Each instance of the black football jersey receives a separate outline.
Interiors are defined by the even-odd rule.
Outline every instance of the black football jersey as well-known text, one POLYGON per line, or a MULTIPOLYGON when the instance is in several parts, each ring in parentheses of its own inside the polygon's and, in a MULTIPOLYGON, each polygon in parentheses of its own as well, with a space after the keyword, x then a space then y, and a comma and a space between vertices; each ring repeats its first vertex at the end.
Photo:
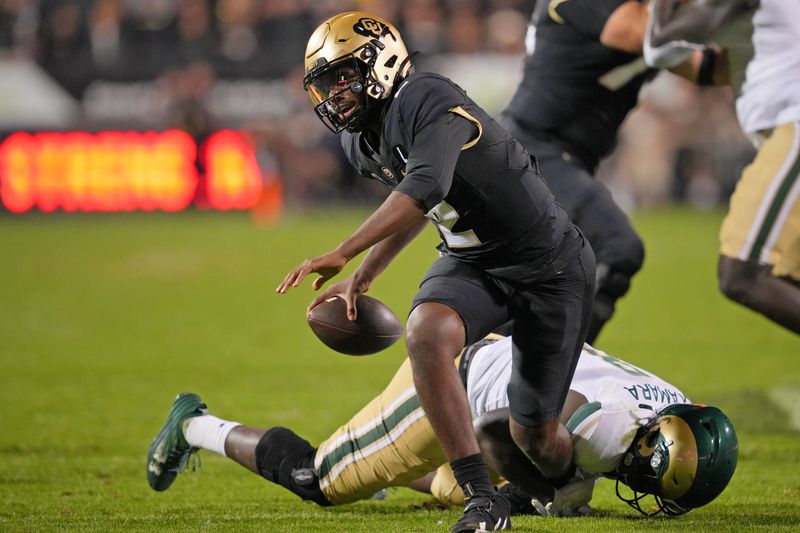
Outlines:
POLYGON ((509 266, 524 264, 525 277, 533 275, 537 267, 552 263, 557 256, 561 258, 562 243, 573 227, 565 212, 558 206, 528 152, 455 84, 446 78, 431 73, 416 73, 405 78, 383 112, 380 139, 370 144, 367 133, 342 132, 342 143, 349 160, 363 175, 380 180, 416 200, 436 226, 442 239, 441 249, 447 254, 489 270, 496 268, 506 274, 509 266), (472 133, 460 138, 465 126, 472 133), (457 146, 451 142, 452 136, 460 140, 457 146))
POLYGON ((505 111, 522 127, 545 140, 551 140, 579 159, 591 170, 613 149, 618 128, 629 111, 636 105, 640 87, 657 72, 647 67, 641 55, 628 53, 601 45, 599 38, 607 19, 625 0, 539 0, 533 13, 527 41, 529 48, 524 65, 523 78, 505 111))

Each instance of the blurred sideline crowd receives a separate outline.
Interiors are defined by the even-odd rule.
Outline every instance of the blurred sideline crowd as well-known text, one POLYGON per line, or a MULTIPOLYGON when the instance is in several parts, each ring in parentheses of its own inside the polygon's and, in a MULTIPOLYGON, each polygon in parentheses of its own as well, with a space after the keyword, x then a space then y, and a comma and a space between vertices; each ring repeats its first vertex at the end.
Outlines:
MULTIPOLYGON (((527 0, 0 0, 0 59, 37 62, 77 103, 74 129, 183 129, 199 140, 221 128, 241 128, 250 132, 263 175, 282 179, 288 205, 372 201, 386 193, 383 187, 354 175, 344 159, 336 139, 317 119, 302 86, 303 53, 308 36, 321 21, 340 11, 358 9, 374 12, 398 24, 408 48, 419 51, 417 69, 438 71, 463 85, 478 102, 495 114, 501 111, 520 77, 527 24, 534 2, 527 0)), ((640 107, 625 122, 616 153, 602 164, 599 175, 622 205, 631 209, 681 201, 699 208, 713 208, 726 202, 740 170, 755 152, 741 133, 733 109, 733 95, 729 88, 700 89, 669 74, 662 74, 643 91, 640 107)))

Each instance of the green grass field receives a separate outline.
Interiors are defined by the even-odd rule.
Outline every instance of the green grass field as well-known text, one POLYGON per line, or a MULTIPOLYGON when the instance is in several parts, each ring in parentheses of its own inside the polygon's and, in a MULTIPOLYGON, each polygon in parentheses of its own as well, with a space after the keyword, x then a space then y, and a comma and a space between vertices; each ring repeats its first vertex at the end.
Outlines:
MULTIPOLYGON (((445 532, 460 510, 415 510, 427 497, 406 489, 391 489, 386 501, 369 501, 333 509, 316 508, 226 460, 206 453, 200 471, 181 475, 169 492, 155 493, 146 485, 144 455, 175 394, 186 389, 200 393, 216 415, 257 426, 287 425, 317 444, 380 390, 404 357, 402 342, 376 357, 354 358, 327 351, 304 324, 304 310, 313 293, 307 285, 282 297, 273 292, 286 271, 307 256, 324 251, 357 226, 366 212, 330 211, 288 215, 276 228, 257 227, 246 215, 202 213, 111 216, 31 216, 0 219, 0 422, 0 531, 114 531, 445 532)), ((601 482, 593 502, 598 516, 581 519, 517 518, 513 525, 517 531, 800 531, 800 434, 780 406, 800 403, 800 343, 797 337, 721 297, 715 283, 716 233, 722 214, 667 210, 638 214, 633 220, 649 247, 646 264, 597 346, 642 366, 679 385, 695 401, 717 405, 728 413, 738 431, 741 448, 739 467, 727 491, 712 504, 678 519, 642 519, 613 495, 613 482, 601 482)), ((371 292, 404 316, 420 277, 434 256, 435 233, 429 229, 376 281, 371 292)))

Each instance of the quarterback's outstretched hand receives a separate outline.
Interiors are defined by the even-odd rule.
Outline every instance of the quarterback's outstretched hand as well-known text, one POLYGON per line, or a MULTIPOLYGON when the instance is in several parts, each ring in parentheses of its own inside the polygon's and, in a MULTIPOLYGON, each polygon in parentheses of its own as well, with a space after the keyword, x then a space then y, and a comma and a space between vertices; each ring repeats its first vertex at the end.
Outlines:
POLYGON ((330 298, 336 296, 340 297, 346 302, 347 308, 347 316, 350 321, 355 320, 357 316, 356 301, 360 295, 366 293, 369 289, 371 282, 359 269, 350 276, 334 284, 313 300, 309 305, 307 309, 307 315, 316 306, 330 298))
POLYGON ((314 290, 318 290, 322 285, 341 271, 349 260, 344 255, 336 251, 332 251, 320 256, 308 259, 290 271, 276 289, 278 293, 285 294, 290 287, 298 287, 307 276, 312 273, 318 273, 319 277, 313 282, 312 286, 314 290))

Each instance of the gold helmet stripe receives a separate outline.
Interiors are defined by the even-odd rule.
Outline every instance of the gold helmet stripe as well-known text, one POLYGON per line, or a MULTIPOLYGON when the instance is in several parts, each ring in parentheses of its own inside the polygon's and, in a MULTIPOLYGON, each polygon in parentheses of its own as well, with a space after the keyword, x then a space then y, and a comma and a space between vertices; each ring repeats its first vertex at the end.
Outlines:
POLYGON ((663 459, 668 460, 667 468, 660 477, 660 483, 662 491, 661 496, 668 500, 675 500, 685 495, 692 486, 697 473, 698 463, 698 450, 695 437, 689 425, 679 417, 671 415, 660 417, 659 423, 662 436, 664 440, 658 447, 664 446, 667 450, 668 457, 663 459))

